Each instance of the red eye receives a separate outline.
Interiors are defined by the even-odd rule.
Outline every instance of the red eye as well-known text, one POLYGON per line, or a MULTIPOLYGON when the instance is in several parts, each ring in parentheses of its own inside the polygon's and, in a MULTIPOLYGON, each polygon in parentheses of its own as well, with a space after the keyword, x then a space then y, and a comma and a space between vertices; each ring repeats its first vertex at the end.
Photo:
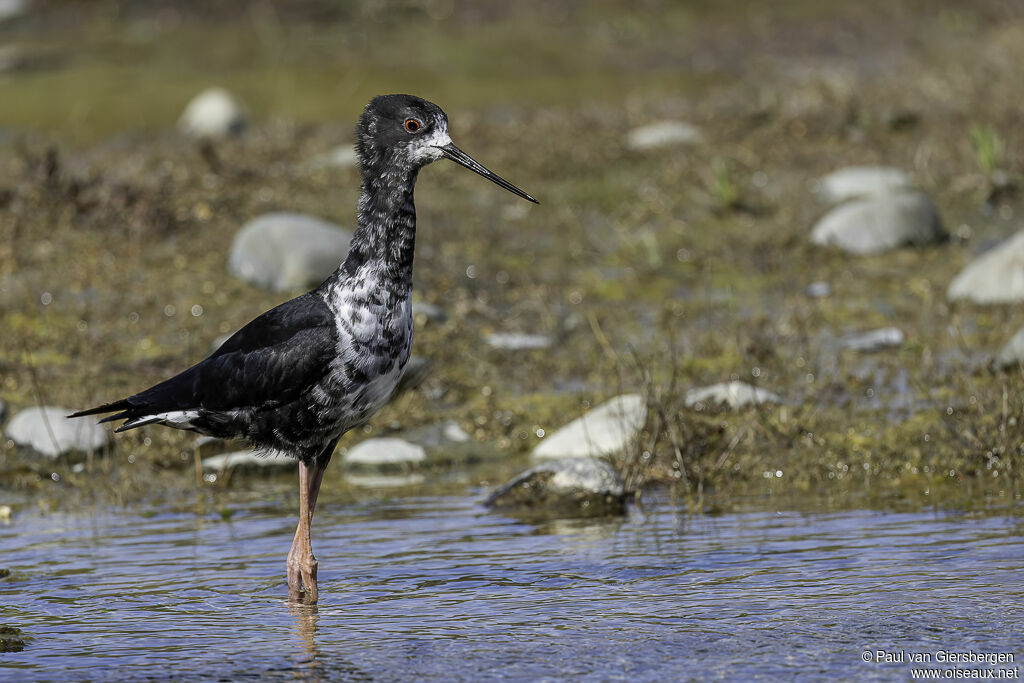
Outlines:
POLYGON ((417 132, 421 127, 421 123, 414 119, 409 119, 405 121, 404 126, 407 131, 411 133, 417 132))

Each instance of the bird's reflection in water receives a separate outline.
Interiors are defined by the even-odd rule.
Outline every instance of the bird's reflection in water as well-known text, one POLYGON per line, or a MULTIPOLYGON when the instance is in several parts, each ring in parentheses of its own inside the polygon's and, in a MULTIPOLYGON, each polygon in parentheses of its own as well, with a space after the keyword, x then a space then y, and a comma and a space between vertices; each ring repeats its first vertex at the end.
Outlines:
POLYGON ((316 641, 320 616, 317 605, 312 605, 290 602, 288 608, 294 620, 295 648, 294 663, 290 677, 295 680, 306 681, 373 681, 371 676, 349 661, 335 654, 321 652, 316 641))
POLYGON ((297 671, 308 670, 315 670, 319 659, 319 654, 316 643, 317 624, 319 619, 319 614, 317 606, 290 602, 288 607, 294 619, 294 628, 297 649, 296 664, 297 671))

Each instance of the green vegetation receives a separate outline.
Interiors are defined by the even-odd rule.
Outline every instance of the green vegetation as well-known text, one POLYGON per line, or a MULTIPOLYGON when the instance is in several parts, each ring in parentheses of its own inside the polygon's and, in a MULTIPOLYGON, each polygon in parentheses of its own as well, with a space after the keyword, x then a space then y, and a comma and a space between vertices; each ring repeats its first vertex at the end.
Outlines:
MULTIPOLYGON (((431 373, 421 386, 396 398, 369 426, 346 441, 448 418, 509 454, 507 467, 473 476, 491 484, 523 465, 540 429, 549 432, 619 390, 646 391, 654 409, 638 448, 617 461, 632 485, 668 482, 694 510, 725 510, 767 497, 815 499, 827 505, 987 507, 1020 503, 1024 434, 1024 374, 990 369, 984 362, 1024 321, 1019 308, 949 305, 944 292, 953 275, 985 244, 1017 231, 1024 206, 1012 192, 999 194, 995 212, 984 212, 975 191, 977 171, 1021 173, 1017 64, 1024 58, 1024 15, 985 13, 989 2, 898 5, 873 1, 825 10, 817 3, 792 3, 783 10, 740 2, 660 5, 642 13, 607 2, 571 6, 564 16, 542 2, 434 17, 431 3, 354 6, 339 24, 249 12, 239 21, 204 21, 186 9, 171 21, 75 6, 74 22, 51 15, 17 29, 18 48, 59 56, 51 67, 0 75, 0 312, 0 396, 13 411, 39 402, 77 408, 130 393, 203 357, 213 340, 283 299, 232 279, 224 266, 233 234, 245 219, 270 210, 299 210, 350 225, 359 181, 354 169, 318 168, 311 159, 350 138, 353 119, 370 95, 409 90, 438 101, 450 114, 456 143, 543 202, 531 208, 466 172, 437 163, 420 176, 416 294, 448 311, 447 323, 418 322, 415 352, 432 360, 431 373), (855 258, 809 245, 809 228, 823 212, 807 183, 840 165, 880 163, 906 168, 935 200, 959 242, 855 258), (257 125, 240 139, 215 145, 217 162, 170 131, 187 99, 211 83, 227 86, 247 101, 257 125), (784 396, 788 404, 736 412, 696 411, 682 405, 686 389, 731 379, 753 382, 784 396), (630 128, 668 117, 700 126, 705 143, 638 153, 625 149, 630 128), (866 355, 837 349, 836 336, 887 325, 899 325, 908 340, 901 349, 866 355), (539 332, 559 340, 550 350, 510 353, 489 349, 480 337, 494 331, 539 332), (804 289, 815 280, 830 283, 832 295, 810 299, 804 289), (864 28, 856 45, 832 39, 850 25, 864 28), (891 56, 881 74, 861 62, 864 54, 891 56), (963 65, 984 65, 985 79, 972 78, 963 65), (964 106, 976 125, 964 143, 964 106)), ((68 462, 42 469, 7 444, 0 448, 0 488, 46 509, 85 494, 120 503, 194 495, 203 514, 230 519, 228 482, 197 479, 190 434, 150 428, 118 436, 112 451, 77 470, 68 462)), ((335 495, 356 495, 331 468, 335 495)))

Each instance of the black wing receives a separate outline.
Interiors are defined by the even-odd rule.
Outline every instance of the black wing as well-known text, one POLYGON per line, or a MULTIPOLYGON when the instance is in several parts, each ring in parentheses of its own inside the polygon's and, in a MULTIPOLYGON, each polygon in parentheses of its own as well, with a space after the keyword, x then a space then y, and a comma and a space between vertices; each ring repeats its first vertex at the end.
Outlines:
POLYGON ((324 301, 311 291, 265 312, 234 334, 206 359, 177 375, 133 396, 72 414, 76 417, 119 411, 101 422, 124 419, 130 421, 117 429, 129 429, 145 423, 143 418, 164 413, 189 410, 223 411, 241 408, 271 407, 292 401, 328 372, 330 362, 336 355, 337 334, 334 317, 324 301))

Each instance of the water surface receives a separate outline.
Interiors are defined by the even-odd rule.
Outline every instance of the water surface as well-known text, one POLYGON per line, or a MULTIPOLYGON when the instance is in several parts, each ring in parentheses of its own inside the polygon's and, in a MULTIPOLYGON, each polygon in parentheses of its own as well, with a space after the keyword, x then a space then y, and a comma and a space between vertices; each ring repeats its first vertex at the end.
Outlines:
POLYGON ((29 638, 23 651, 0 654, 0 680, 131 679, 468 680, 582 677, 597 680, 658 680, 791 677, 907 680, 912 664, 861 662, 865 649, 933 653, 940 650, 1014 653, 1017 667, 1024 652, 1024 527, 1017 518, 998 515, 875 512, 803 513, 772 510, 696 518, 683 515, 666 498, 650 497, 622 520, 525 523, 480 508, 481 490, 464 495, 394 499, 355 504, 326 503, 318 512, 313 545, 320 560, 321 603, 314 609, 287 606, 283 564, 295 520, 279 506, 254 504, 240 508, 230 520, 167 508, 149 517, 121 508, 42 516, 24 513, 0 531, 0 565, 13 573, 0 583, 0 625, 17 626, 29 638))

